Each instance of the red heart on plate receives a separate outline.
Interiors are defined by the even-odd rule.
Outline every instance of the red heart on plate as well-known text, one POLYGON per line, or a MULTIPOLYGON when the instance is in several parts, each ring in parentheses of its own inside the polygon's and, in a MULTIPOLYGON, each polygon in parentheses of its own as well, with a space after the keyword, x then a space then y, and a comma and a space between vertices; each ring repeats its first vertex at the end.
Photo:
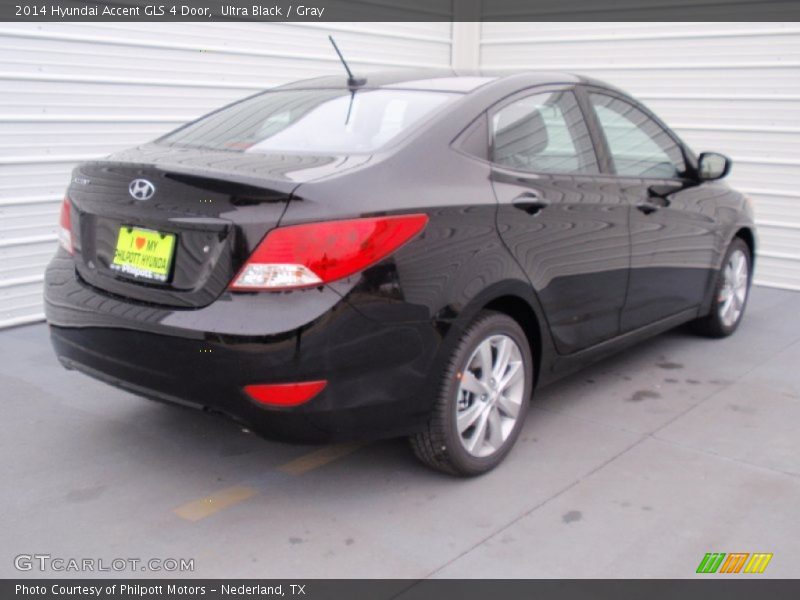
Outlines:
POLYGON ((135 241, 136 248, 140 250, 143 248, 146 242, 146 239, 142 237, 137 237, 135 241))

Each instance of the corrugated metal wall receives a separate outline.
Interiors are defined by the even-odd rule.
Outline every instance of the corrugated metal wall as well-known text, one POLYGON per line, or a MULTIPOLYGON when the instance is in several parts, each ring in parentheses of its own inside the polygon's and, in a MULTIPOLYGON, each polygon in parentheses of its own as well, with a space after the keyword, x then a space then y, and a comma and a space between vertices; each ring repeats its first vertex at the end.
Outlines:
MULTIPOLYGON (((0 246, 0 327, 42 319, 41 285, 44 267, 55 250, 55 229, 59 206, 73 163, 93 158, 151 139, 218 106, 269 86, 306 77, 342 72, 326 36, 331 33, 358 71, 407 66, 447 67, 451 60, 451 24, 447 22, 425 23, 279 24, 257 23, 0 23, 0 246)), ((438 2, 449 8, 448 0, 438 2)))
POLYGON ((735 161, 730 183, 749 193, 755 202, 760 238, 760 256, 756 274, 756 283, 800 290, 800 23, 484 23, 481 28, 480 63, 485 68, 544 68, 583 73, 614 83, 641 99, 674 128, 697 151, 714 150, 729 154, 735 161))
MULTIPOLYGON (((145 141, 219 105, 273 84, 341 70, 325 39, 330 31, 360 71, 403 66, 447 66, 453 57, 453 28, 446 22, 425 23, 279 24, 255 23, 0 23, 0 327, 42 319, 41 286, 43 268, 54 251, 58 206, 73 163, 145 141)), ((800 23, 483 23, 475 36, 468 29, 476 24, 455 24, 466 34, 457 38, 472 44, 479 38, 481 67, 548 68, 581 72, 603 78, 634 93, 677 129, 696 150, 712 149, 731 154, 736 162, 730 181, 753 196, 760 228, 761 258, 757 273, 759 283, 800 290, 800 23)), ((456 57, 470 57, 469 48, 459 48, 456 57)))

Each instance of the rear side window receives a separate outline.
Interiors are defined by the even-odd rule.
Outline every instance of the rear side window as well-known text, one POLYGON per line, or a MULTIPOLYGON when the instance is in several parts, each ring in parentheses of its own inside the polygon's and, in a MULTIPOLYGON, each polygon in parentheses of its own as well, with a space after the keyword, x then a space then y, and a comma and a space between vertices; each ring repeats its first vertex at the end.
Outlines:
POLYGON ((590 100, 605 135, 617 174, 626 176, 652 178, 675 178, 686 170, 682 151, 676 142, 667 134, 665 130, 638 108, 627 102, 604 94, 590 93, 590 100))
POLYGON ((342 153, 371 152, 382 146, 434 111, 457 99, 461 94, 441 92, 388 89, 358 90, 352 94, 346 90, 281 90, 265 93, 220 110, 158 140, 158 143, 210 149, 257 153, 280 152, 342 153))
POLYGON ((536 94, 517 100, 495 112, 492 118, 492 161, 498 164, 527 172, 594 174, 599 172, 598 164, 589 133, 578 104, 573 93, 569 91, 557 91, 536 94))

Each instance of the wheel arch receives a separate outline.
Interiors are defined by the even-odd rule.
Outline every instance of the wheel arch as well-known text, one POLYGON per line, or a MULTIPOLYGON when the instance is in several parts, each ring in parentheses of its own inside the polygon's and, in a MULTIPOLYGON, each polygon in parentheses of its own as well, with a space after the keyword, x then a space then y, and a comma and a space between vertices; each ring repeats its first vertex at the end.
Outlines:
POLYGON ((743 240, 748 247, 750 252, 751 272, 751 278, 752 276, 752 268, 755 263, 756 251, 756 241, 755 234, 752 228, 747 226, 739 228, 734 234, 733 239, 738 238, 743 240))
POLYGON ((538 381, 542 360, 542 330, 536 313, 528 302, 519 296, 513 295, 505 295, 494 299, 484 306, 484 310, 490 310, 504 314, 516 321, 524 331, 530 346, 534 362, 534 384, 538 381))
POLYGON ((718 270, 722 268, 722 262, 729 246, 736 239, 740 239, 747 245, 750 252, 750 277, 752 282, 754 264, 755 266, 756 238, 754 228, 749 224, 744 224, 732 228, 733 233, 721 249, 719 256, 719 265, 712 273, 709 279, 707 290, 698 314, 701 317, 709 314, 713 301, 714 290, 716 283, 718 270))
POLYGON ((514 280, 498 283, 486 289, 461 310, 454 329, 458 337, 482 310, 490 310, 505 314, 516 321, 522 328, 529 342, 534 360, 534 385, 547 378, 554 355, 548 324, 544 312, 534 291, 528 282, 514 280))

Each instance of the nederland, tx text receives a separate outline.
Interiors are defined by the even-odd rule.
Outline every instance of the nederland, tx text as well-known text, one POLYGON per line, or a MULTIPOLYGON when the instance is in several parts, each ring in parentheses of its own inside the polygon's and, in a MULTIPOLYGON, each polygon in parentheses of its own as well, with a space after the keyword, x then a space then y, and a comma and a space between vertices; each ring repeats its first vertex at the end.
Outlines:
POLYGON ((117 594, 142 598, 147 597, 167 595, 172 596, 188 596, 195 597, 218 592, 224 596, 287 596, 302 596, 307 594, 305 584, 273 585, 222 584, 217 587, 208 587, 204 585, 178 584, 157 585, 139 584, 78 585, 58 584, 46 585, 34 584, 36 585, 19 584, 15 585, 15 596, 45 596, 49 594, 53 596, 78 596, 99 597, 117 594))

